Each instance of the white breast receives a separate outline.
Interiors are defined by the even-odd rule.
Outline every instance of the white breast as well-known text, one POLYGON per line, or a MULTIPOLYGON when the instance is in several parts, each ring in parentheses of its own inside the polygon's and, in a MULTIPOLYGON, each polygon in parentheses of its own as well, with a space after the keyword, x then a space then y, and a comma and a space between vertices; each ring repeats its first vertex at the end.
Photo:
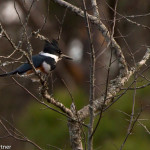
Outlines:
POLYGON ((51 66, 44 61, 42 65, 42 67, 43 67, 45 72, 48 73, 51 71, 51 66))
POLYGON ((52 54, 41 52, 40 51, 40 55, 41 55, 53 58, 54 59, 56 63, 60 60, 58 56, 52 54))

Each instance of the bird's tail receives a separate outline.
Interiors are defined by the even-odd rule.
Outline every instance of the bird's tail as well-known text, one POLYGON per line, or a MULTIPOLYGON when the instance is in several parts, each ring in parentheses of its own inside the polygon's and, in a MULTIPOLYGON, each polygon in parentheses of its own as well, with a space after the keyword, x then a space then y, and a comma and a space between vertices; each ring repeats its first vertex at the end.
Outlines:
POLYGON ((0 74, 0 77, 3 77, 13 75, 17 73, 17 70, 14 70, 14 71, 6 73, 0 74))

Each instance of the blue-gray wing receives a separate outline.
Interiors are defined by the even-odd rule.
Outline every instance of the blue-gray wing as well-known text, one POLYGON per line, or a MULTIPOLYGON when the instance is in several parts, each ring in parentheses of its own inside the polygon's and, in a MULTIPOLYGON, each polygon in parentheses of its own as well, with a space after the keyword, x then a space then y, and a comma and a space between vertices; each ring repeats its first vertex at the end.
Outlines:
MULTIPOLYGON (((53 70, 55 68, 55 63, 54 59, 49 57, 40 55, 39 54, 37 55, 32 56, 32 58, 33 64, 35 68, 41 67, 42 64, 45 60, 45 62, 54 64, 53 66, 52 64, 51 70, 53 70)), ((28 63, 26 63, 22 65, 15 70, 18 74, 22 74, 32 69, 32 66, 28 63)))

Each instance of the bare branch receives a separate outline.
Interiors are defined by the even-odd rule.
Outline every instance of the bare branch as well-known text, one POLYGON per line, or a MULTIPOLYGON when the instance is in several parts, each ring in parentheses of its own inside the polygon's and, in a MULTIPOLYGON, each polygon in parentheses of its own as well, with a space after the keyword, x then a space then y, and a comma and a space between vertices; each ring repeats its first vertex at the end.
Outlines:
MULTIPOLYGON (((92 23, 96 25, 97 25, 98 29, 100 30, 102 34, 105 38, 105 39, 108 43, 110 42, 112 43, 110 47, 111 47, 112 50, 114 50, 117 56, 119 63, 120 68, 119 68, 121 76, 125 76, 127 74, 128 68, 123 54, 120 47, 117 43, 113 37, 112 38, 108 30, 104 24, 100 21, 100 19, 94 16, 87 14, 87 16, 92 23)), ((76 14, 82 17, 84 17, 84 11, 83 11, 79 8, 63 0, 54 0, 54 2, 55 2, 62 6, 67 8, 76 14)))
MULTIPOLYGON (((93 136, 97 129, 102 117, 103 109, 105 103, 107 98, 108 89, 109 81, 110 69, 113 62, 112 61, 112 51, 111 49, 109 62, 107 76, 106 82, 106 86, 104 99, 102 107, 100 111, 98 120, 94 130, 93 129, 93 133, 90 135, 93 136)), ((116 13, 114 13, 114 19, 113 24, 111 37, 113 37, 114 33, 115 26, 116 20, 116 13)), ((118 0, 116 0, 115 7, 115 11, 117 8, 118 0)))
MULTIPOLYGON (((130 19, 128 18, 131 18, 131 17, 128 17, 125 16, 117 12, 117 13, 121 18, 122 20, 122 18, 129 22, 130 23, 140 27, 144 27, 142 28, 150 30, 150 27, 147 26, 134 21, 133 21, 130 19)), ((113 11, 116 11, 108 4, 105 0, 106 5, 113 11)), ((132 18, 134 17, 132 15, 132 17, 132 18)), ((119 20, 120 20, 120 19, 119 18, 119 20)))
POLYGON ((140 122, 142 121, 138 120, 138 123, 144 128, 146 132, 150 135, 150 131, 148 130, 147 126, 140 122))
POLYGON ((47 91, 44 91, 42 94, 45 99, 50 103, 57 107, 65 113, 71 117, 73 116, 73 115, 70 109, 66 108, 63 104, 57 101, 49 95, 47 91))
MULTIPOLYGON (((135 67, 132 67, 130 71, 128 72, 127 76, 123 77, 119 77, 115 79, 110 81, 107 97, 107 99, 105 103, 105 105, 107 105, 112 101, 114 96, 116 96, 116 95, 125 84, 135 72, 136 71, 135 67)), ((103 95, 98 99, 93 102, 93 103, 94 112, 98 112, 97 111, 101 110, 103 103, 104 99, 104 95, 103 95)), ((138 63, 137 64, 137 70, 139 70, 146 62, 150 57, 150 50, 148 47, 147 50, 141 61, 138 63)), ((87 118, 85 117, 89 116, 88 107, 89 107, 88 105, 82 108, 82 109, 78 111, 78 115, 80 116, 81 120, 87 118)))
MULTIPOLYGON (((18 132, 22 134, 17 135, 19 134, 14 131, 15 132, 11 133, 11 130, 8 129, 2 121, 1 119, 0 122, 0 123, 8 134, 7 138, 8 137, 11 137, 15 139, 20 141, 29 143, 36 147, 37 149, 42 150, 44 150, 35 143, 26 137, 24 136, 23 135, 21 132, 18 132), (17 134, 14 134, 15 133, 17 134)), ((14 129, 18 131, 15 127, 11 125, 14 129)))
POLYGON ((67 108, 61 103, 57 101, 49 95, 47 91, 47 87, 46 80, 43 80, 40 74, 37 73, 36 69, 33 64, 32 60, 31 60, 26 52, 21 49, 18 49, 15 44, 12 40, 8 35, 4 29, 3 29, 2 25, 0 26, 4 33, 4 34, 8 40, 11 44, 12 46, 15 50, 20 52, 23 53, 24 57, 25 56, 29 63, 32 67, 35 74, 36 75, 39 77, 42 87, 42 91, 41 91, 44 98, 49 102, 55 106, 59 108, 64 112, 70 116, 72 116, 71 110, 67 108))
POLYGON ((138 114, 136 118, 134 120, 130 128, 130 129, 127 134, 120 148, 120 150, 122 150, 129 136, 133 130, 133 129, 135 125, 138 120, 139 116, 140 117, 142 110, 138 113, 138 114))
POLYGON ((93 15, 98 18, 99 18, 99 14, 98 7, 96 0, 91 0, 91 2, 93 10, 93 15))
POLYGON ((62 27, 67 13, 67 8, 66 8, 63 16, 62 21, 58 21, 60 26, 59 31, 58 37, 57 40, 61 40, 60 39, 62 32, 62 27))
MULTIPOLYGON (((93 42, 91 34, 91 30, 88 17, 87 14, 85 2, 86 1, 82 0, 83 5, 84 9, 85 22, 87 29, 88 36, 90 43, 90 53, 91 51, 90 59, 91 63, 90 64, 90 90, 89 105, 89 111, 90 119, 88 131, 88 137, 87 146, 88 150, 92 150, 93 148, 93 137, 91 136, 93 132, 94 116, 93 106, 93 102, 95 98, 95 52, 93 44, 93 42)), ((98 12, 94 12, 96 13, 97 16, 98 14, 98 12)), ((97 10, 98 9, 94 10, 97 11, 97 10)))

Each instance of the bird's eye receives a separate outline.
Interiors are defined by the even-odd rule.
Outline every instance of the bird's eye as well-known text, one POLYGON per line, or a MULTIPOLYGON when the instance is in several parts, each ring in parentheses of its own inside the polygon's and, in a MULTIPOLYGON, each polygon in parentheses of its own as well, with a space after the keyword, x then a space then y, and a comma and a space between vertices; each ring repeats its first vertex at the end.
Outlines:
POLYGON ((57 52, 57 53, 61 54, 62 53, 59 49, 57 52))

